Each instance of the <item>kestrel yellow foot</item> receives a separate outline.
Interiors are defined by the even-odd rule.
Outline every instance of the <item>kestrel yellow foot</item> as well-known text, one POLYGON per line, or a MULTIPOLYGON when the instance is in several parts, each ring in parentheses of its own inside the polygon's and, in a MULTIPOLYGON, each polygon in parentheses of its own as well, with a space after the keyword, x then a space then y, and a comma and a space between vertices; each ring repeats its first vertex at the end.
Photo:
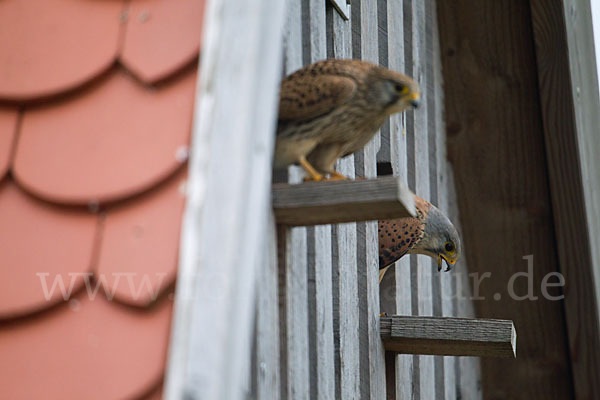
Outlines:
POLYGON ((325 180, 331 181, 344 180, 348 180, 349 178, 335 171, 332 172, 330 172, 329 176, 330 177, 325 180))
POLYGON ((320 181, 325 180, 324 176, 322 175, 314 169, 310 163, 308 162, 304 156, 303 156, 299 159, 299 163, 309 175, 309 176, 304 178, 304 181, 320 181))
POLYGON ((311 182, 322 181, 326 181, 327 179, 321 175, 316 176, 318 177, 309 176, 305 176, 303 179, 303 182, 311 182))

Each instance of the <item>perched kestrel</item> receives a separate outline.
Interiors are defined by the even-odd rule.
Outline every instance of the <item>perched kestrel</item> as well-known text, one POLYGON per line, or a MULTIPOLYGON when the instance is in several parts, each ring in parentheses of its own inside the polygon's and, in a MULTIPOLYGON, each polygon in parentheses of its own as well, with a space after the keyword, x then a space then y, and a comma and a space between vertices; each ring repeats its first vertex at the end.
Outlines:
POLYGON ((346 178, 333 170, 337 159, 353 153, 362 148, 374 135, 390 115, 419 105, 419 87, 411 78, 396 72, 364 61, 340 59, 329 59, 314 63, 295 72, 284 79, 281 86, 278 123, 274 162, 274 168, 281 168, 293 164, 300 164, 309 175, 308 180, 325 180, 324 175, 329 174, 331 180, 346 178))
POLYGON ((416 217, 408 217, 390 220, 379 221, 379 258, 380 278, 385 274, 385 269, 406 254, 424 254, 436 259, 438 264, 438 272, 442 267, 442 261, 446 261, 447 267, 445 271, 449 271, 461 255, 461 243, 457 231, 449 219, 437 208, 436 206, 415 195, 416 217))

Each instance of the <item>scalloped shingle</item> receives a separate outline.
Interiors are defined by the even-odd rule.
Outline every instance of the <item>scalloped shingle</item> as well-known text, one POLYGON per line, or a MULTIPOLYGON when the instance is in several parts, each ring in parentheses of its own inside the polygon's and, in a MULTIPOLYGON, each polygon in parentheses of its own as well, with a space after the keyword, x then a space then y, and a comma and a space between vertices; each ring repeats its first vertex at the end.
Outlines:
POLYGON ((160 399, 168 340, 177 260, 189 137, 196 89, 196 67, 202 31, 203 0, 182 0, 175 3, 163 0, 0 0, 0 113, 0 271, 3 277, 0 287, 0 382, 3 397, 14 399, 160 399), (72 289, 64 300, 59 281, 72 289), (120 283, 114 278, 120 274, 126 278, 120 283), (143 276, 151 277, 144 287, 143 276))

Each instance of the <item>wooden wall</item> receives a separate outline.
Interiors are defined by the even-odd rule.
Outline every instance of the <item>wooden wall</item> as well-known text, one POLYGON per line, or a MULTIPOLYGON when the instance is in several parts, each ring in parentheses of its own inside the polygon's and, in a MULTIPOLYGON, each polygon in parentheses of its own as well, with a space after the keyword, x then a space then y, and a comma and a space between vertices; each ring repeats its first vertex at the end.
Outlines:
MULTIPOLYGON (((532 1, 534 16, 529 1, 511 0, 474 2, 460 0, 450 2, 438 1, 442 60, 444 74, 449 157, 454 166, 466 253, 472 272, 492 274, 479 285, 480 300, 475 302, 478 316, 513 319, 519 336, 516 359, 483 359, 482 364, 483 397, 499 399, 567 399, 575 397, 571 365, 591 365, 578 360, 597 359, 597 352, 588 339, 592 334, 587 321, 596 321, 596 307, 583 306, 581 299, 594 298, 590 283, 575 285, 575 279, 586 275, 574 272, 566 285, 585 289, 581 294, 564 292, 572 299, 580 299, 581 308, 576 312, 581 322, 571 326, 573 336, 568 337, 564 302, 551 300, 543 296, 541 286, 546 274, 566 271, 568 261, 588 257, 583 253, 563 258, 564 264, 559 265, 559 252, 565 241, 578 243, 579 248, 585 247, 587 236, 573 232, 557 243, 555 216, 583 214, 581 205, 562 211, 558 210, 578 196, 566 185, 550 187, 549 168, 570 177, 578 173, 560 162, 572 149, 555 145, 560 142, 570 143, 568 90, 555 91, 569 85, 568 71, 558 49, 564 37, 554 35, 562 17, 561 2, 532 1), (518 299, 507 292, 514 274, 528 272, 528 258, 532 256, 531 289, 525 275, 514 280, 514 293, 522 297, 531 290, 531 299, 518 299), (534 25, 543 47, 536 52, 534 40, 534 25), (569 341, 577 344, 578 353, 569 353, 569 341), (553 111, 548 115, 548 105, 553 111), (585 317, 583 310, 591 313, 585 317)), ((586 391, 597 368, 590 368, 582 374, 583 381, 578 398, 595 398, 586 391)), ((576 263, 568 270, 588 268, 586 263, 576 263)), ((563 293, 559 288, 552 288, 551 294, 556 297, 563 293)))
MULTIPOLYGON (((300 228, 273 227, 269 240, 272 252, 265 255, 265 263, 259 277, 252 378, 251 386, 253 396, 260 399, 464 399, 480 399, 478 359, 385 354, 379 335, 378 316, 383 310, 389 314, 473 316, 464 262, 459 262, 453 273, 438 273, 431 259, 420 256, 405 257, 389 270, 380 288, 378 281, 377 227, 375 221, 300 228), (277 247, 278 261, 274 256, 277 247)), ((288 1, 284 56, 284 69, 287 74, 314 61, 325 58, 361 58, 414 76, 421 84, 423 104, 418 110, 393 116, 374 140, 362 151, 339 162, 338 170, 349 176, 375 176, 392 172, 406 181, 411 189, 449 213, 452 220, 458 222, 458 217, 451 169, 446 159, 441 62, 435 2, 431 0, 404 0, 352 1, 350 20, 345 20, 328 1, 320 0, 288 1)), ((290 168, 289 182, 299 182, 302 174, 297 168, 290 168)))

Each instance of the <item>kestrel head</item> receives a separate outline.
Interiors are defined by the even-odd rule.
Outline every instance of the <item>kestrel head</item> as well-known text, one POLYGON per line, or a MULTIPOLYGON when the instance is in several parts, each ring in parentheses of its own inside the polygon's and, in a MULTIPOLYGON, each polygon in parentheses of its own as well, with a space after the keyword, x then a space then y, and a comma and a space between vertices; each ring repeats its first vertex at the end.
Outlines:
POLYGON ((445 261, 447 265, 446 271, 449 271, 459 258, 461 254, 461 245, 460 238, 457 231, 451 222, 439 209, 432 205, 427 212, 425 227, 422 239, 411 249, 410 253, 424 254, 438 260, 438 272, 442 267, 442 262, 445 261))
POLYGON ((419 105, 420 96, 418 84, 414 80, 407 76, 381 67, 376 67, 371 71, 369 79, 371 83, 370 87, 374 89, 370 93, 370 100, 379 104, 387 115, 390 115, 411 108, 417 108, 419 105))

